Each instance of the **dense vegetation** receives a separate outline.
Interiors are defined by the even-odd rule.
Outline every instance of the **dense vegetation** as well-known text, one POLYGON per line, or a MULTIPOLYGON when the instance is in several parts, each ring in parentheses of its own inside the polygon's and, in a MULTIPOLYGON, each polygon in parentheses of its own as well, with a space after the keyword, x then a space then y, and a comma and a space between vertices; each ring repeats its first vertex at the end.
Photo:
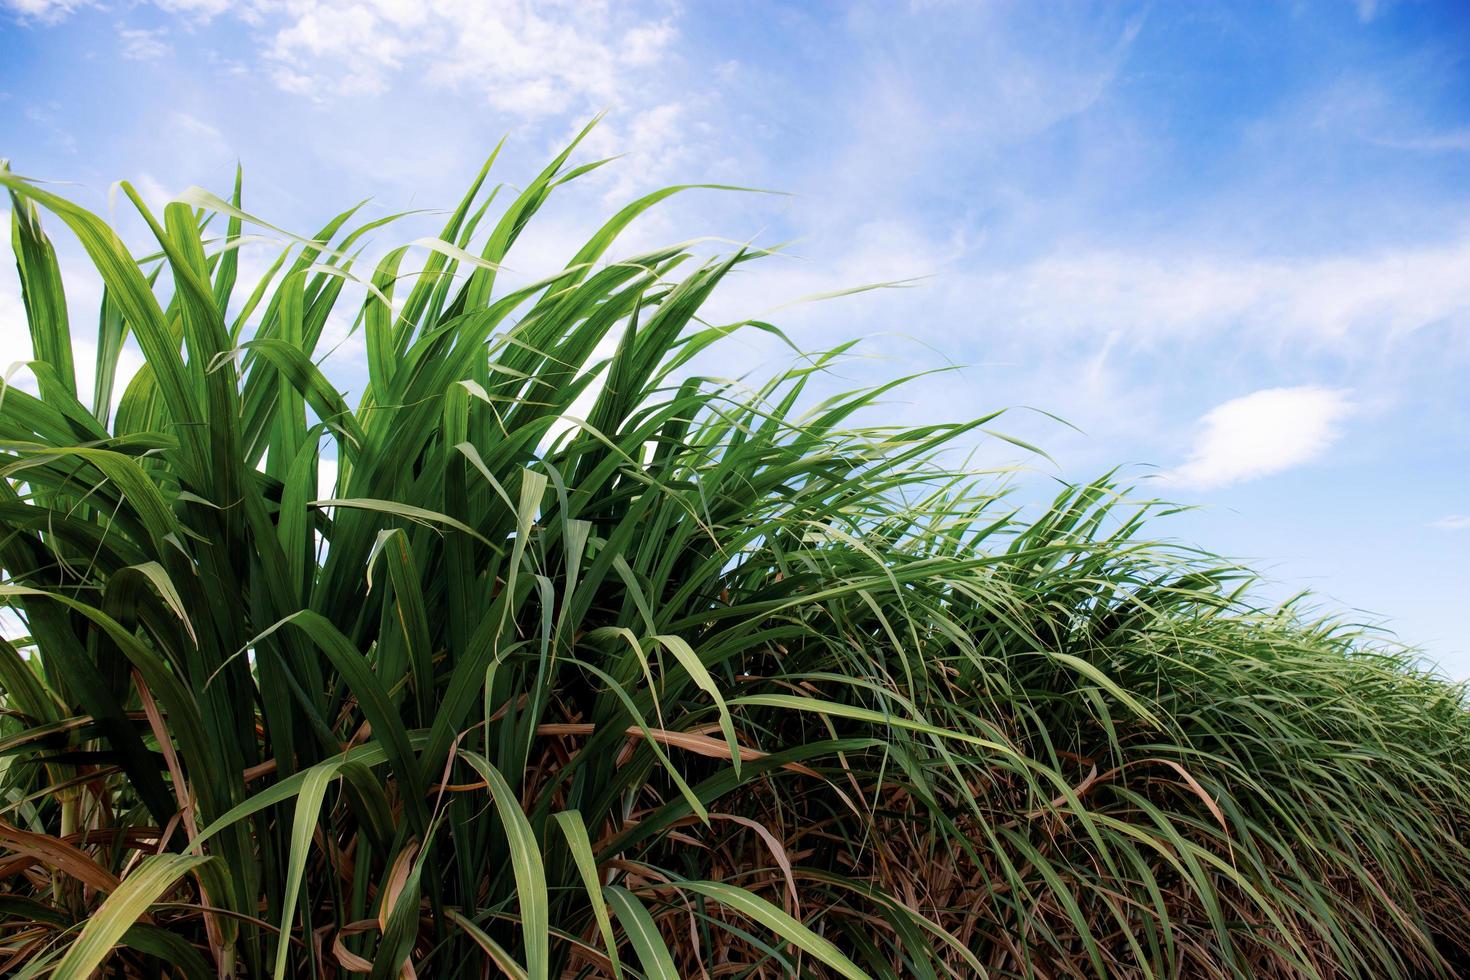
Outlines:
POLYGON ((951 470, 944 449, 983 438, 986 420, 905 428, 868 424, 887 386, 820 400, 807 391, 841 350, 812 356, 757 389, 692 375, 701 354, 737 328, 702 322, 700 304, 753 250, 700 262, 678 247, 606 262, 617 233, 671 189, 624 208, 552 279, 514 290, 497 280, 498 264, 554 188, 579 175, 567 150, 521 192, 486 193, 488 163, 433 245, 393 249, 369 272, 352 264, 365 233, 395 225, 340 215, 310 240, 293 240, 260 283, 237 284, 240 205, 197 194, 155 216, 123 185, 158 240, 157 254, 135 258, 101 218, 5 170, 36 385, 5 388, 0 406, 0 591, 30 635, 0 643, 0 972, 17 975, 332 976, 1363 977, 1455 975, 1470 949, 1470 720, 1462 690, 1416 670, 1410 658, 1350 631, 1250 605, 1244 572, 1210 556, 1148 543, 1144 507, 1108 480, 1067 489, 1038 517, 1022 519, 985 475, 951 470), (91 405, 79 401, 65 294, 41 214, 75 234, 104 282, 91 405), (355 291, 370 378, 351 406, 317 367, 325 324, 344 290, 355 291), (147 362, 125 385, 116 366, 129 337, 147 362), (336 491, 318 500, 318 472, 336 459, 336 491), (567 411, 582 392, 597 393, 584 420, 567 411))

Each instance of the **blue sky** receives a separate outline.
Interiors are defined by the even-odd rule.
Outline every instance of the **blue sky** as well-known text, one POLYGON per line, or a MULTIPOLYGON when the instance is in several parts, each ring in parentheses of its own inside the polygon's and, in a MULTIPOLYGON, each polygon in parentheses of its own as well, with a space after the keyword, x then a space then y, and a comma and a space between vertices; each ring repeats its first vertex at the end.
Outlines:
MULTIPOLYGON (((667 182, 716 181, 780 189, 789 197, 699 193, 678 198, 631 229, 624 251, 704 235, 769 244, 796 239, 789 255, 754 264, 715 299, 729 319, 761 313, 797 297, 878 281, 928 276, 912 288, 871 292, 771 313, 805 348, 864 334, 870 359, 852 365, 854 381, 952 363, 965 368, 922 381, 884 411, 909 419, 954 418, 1027 405, 1063 416, 1075 429, 1024 409, 1006 414, 999 427, 1045 446, 1057 464, 1033 459, 1024 490, 1042 497, 1046 479, 1092 477, 1120 463, 1145 491, 1198 507, 1157 525, 1156 532, 1252 561, 1279 598, 1310 587, 1321 608, 1388 625, 1457 677, 1470 677, 1470 19, 1461 2, 1099 3, 494 3, 463 0, 73 0, 0 0, 0 151, 21 174, 74 182, 67 192, 104 211, 112 181, 129 178, 156 204, 195 183, 222 190, 243 160, 248 209, 303 232, 365 196, 377 210, 448 207, 496 140, 511 135, 499 172, 513 184, 598 110, 610 111, 587 150, 627 156, 570 189, 508 261, 527 278, 556 268, 610 208, 667 182)), ((0 273, 0 344, 22 360, 26 341, 14 275, 0 273)), ((346 386, 358 370, 353 338, 344 338, 332 364, 346 386)), ((775 352, 747 346, 729 354, 731 370, 765 363, 775 352)), ((73 250, 73 303, 96 302, 73 250)), ((1008 444, 984 445, 983 463, 1020 462, 1008 444)))

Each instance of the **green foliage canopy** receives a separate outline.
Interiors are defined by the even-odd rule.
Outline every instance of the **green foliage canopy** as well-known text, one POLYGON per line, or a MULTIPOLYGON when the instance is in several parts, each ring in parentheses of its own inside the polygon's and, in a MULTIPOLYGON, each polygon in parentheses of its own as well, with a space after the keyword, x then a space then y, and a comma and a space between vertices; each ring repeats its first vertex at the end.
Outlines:
POLYGON ((99 216, 3 170, 33 352, 35 394, 9 384, 0 403, 0 592, 29 635, 0 643, 0 969, 30 976, 167 968, 173 975, 692 976, 1451 976, 1470 951, 1470 723, 1462 690, 1416 670, 1411 659, 1350 630, 1251 605, 1244 571, 1206 554, 1153 544, 1142 535, 1150 510, 1108 479, 1064 489, 1038 517, 1022 518, 988 476, 946 466, 945 449, 982 436, 990 419, 900 427, 869 422, 891 384, 814 400, 812 383, 851 346, 813 355, 755 388, 693 374, 701 355, 736 330, 779 331, 763 322, 710 326, 698 314, 712 290, 756 249, 701 261, 679 246, 608 262, 618 232, 678 187, 630 203, 548 280, 510 289, 499 281, 500 262, 552 191, 599 164, 572 166, 573 143, 519 193, 487 190, 488 161, 436 240, 393 248, 369 271, 356 264, 363 236, 393 219, 354 224, 353 210, 288 245, 258 284, 237 283, 242 204, 196 193, 155 215, 124 185, 159 247, 139 258, 99 216), (41 213, 77 237, 103 282, 92 404, 80 402, 64 286, 41 213), (350 316, 366 347, 368 384, 351 405, 319 367, 324 328, 347 290, 364 296, 350 316), (117 363, 131 340, 146 362, 124 385, 117 363), (322 500, 317 479, 331 459, 336 488, 322 500))

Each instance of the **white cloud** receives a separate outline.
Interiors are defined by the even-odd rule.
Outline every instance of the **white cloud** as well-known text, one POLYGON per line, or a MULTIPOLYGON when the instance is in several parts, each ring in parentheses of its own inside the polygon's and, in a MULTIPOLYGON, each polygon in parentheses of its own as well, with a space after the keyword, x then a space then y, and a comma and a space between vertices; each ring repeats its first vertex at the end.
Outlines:
POLYGON ((1362 328, 1380 336, 1403 333, 1454 316, 1470 315, 1470 278, 1463 273, 1470 264, 1470 236, 1447 244, 1406 248, 1374 254, 1262 260, 1207 255, 1174 255, 1165 248, 1143 251, 1086 251, 1054 255, 1023 268, 1017 276, 998 277, 993 285, 1025 323, 1042 329, 1116 327, 1143 334, 1199 331, 1246 326, 1332 343, 1362 328))
MULTIPOLYGON (((241 37, 254 62, 251 68, 284 92, 322 103, 365 97, 442 101, 447 94, 473 114, 477 104, 508 116, 519 125, 540 125, 543 135, 563 131, 572 120, 580 126, 598 111, 612 112, 584 149, 589 153, 626 154, 633 159, 614 176, 610 169, 588 179, 608 198, 623 198, 661 183, 711 178, 714 132, 692 111, 721 94, 680 83, 684 68, 676 43, 679 32, 667 0, 637 6, 596 0, 553 0, 489 3, 484 0, 246 0, 232 5, 219 0, 151 0, 156 7, 200 21, 225 16, 249 26, 241 37)), ((138 57, 156 53, 162 42, 157 37, 131 38, 138 57)), ((211 126, 206 145, 219 148, 226 142, 211 126)), ((186 19, 177 29, 191 29, 186 19)))
POLYGON ((68 154, 77 153, 77 140, 69 131, 58 123, 56 114, 51 110, 58 107, 53 102, 48 109, 35 104, 25 107, 25 118, 38 129, 46 133, 54 144, 68 154))
POLYGON ((1312 386, 1260 390, 1224 403, 1211 410, 1200 420, 1198 437, 1187 461, 1162 477, 1177 486, 1201 490, 1212 489, 1277 473, 1313 460, 1326 451, 1340 436, 1339 424, 1353 408, 1346 391, 1312 386))
POLYGON ((55 23, 62 20, 78 7, 91 5, 85 0, 0 0, 0 6, 16 14, 23 20, 34 20, 46 23, 55 23))
POLYGON ((668 20, 661 22, 637 26, 624 33, 621 49, 621 57, 626 64, 642 66, 656 63, 666 49, 677 36, 677 31, 668 20))
POLYGON ((1451 151, 1470 152, 1470 127, 1462 127, 1439 131, 1428 131, 1406 136, 1374 136, 1369 139, 1380 145, 1394 148, 1432 152, 1451 151))
MULTIPOLYGON (((926 234, 923 228, 908 220, 870 220, 846 229, 838 251, 813 260, 801 256, 801 245, 737 271, 721 283, 711 301, 710 311, 714 319, 732 320, 764 315, 781 308, 783 320, 804 323, 831 318, 834 331, 851 331, 851 313, 829 304, 787 306, 806 298, 883 283, 911 280, 943 273, 965 252, 966 243, 962 235, 946 241, 926 234)), ((926 298, 944 284, 961 284, 963 276, 937 278, 926 284, 926 298)), ((867 293, 863 302, 870 308, 879 302, 879 296, 867 293)), ((907 310, 913 311, 915 299, 906 297, 907 310)))
MULTIPOLYGON (((154 7, 202 20, 229 14, 257 28, 273 80, 285 91, 321 98, 379 94, 389 90, 398 74, 409 72, 448 89, 473 93, 493 107, 527 117, 568 112, 584 113, 630 103, 629 93, 647 89, 634 78, 660 66, 679 34, 671 19, 639 15, 629 7, 600 0, 551 0, 490 3, 480 0, 153 0, 154 7)), ((89 0, 0 0, 23 19, 58 22, 89 0)), ((127 57, 157 58, 168 52, 161 31, 122 30, 127 57)))
POLYGON ((154 4, 163 10, 174 13, 192 14, 202 18, 212 17, 233 9, 240 10, 243 6, 235 0, 153 0, 154 4))
POLYGON ((1449 515, 1432 522, 1430 526, 1438 529, 1455 531, 1462 530, 1470 530, 1470 515, 1449 515))
POLYGON ((1265 259, 1181 248, 1162 241, 1126 250, 1069 248, 1014 267, 994 269, 985 237, 962 226, 947 230, 899 220, 859 223, 829 230, 811 246, 838 245, 813 262, 774 260, 740 272, 716 294, 716 316, 751 315, 792 297, 876 282, 931 275, 918 298, 905 297, 902 330, 936 343, 953 357, 966 358, 971 331, 982 329, 995 346, 1016 343, 1035 353, 1110 339, 1111 353, 1125 361, 1140 349, 1157 349, 1166 342, 1193 344, 1228 335, 1273 360, 1296 363, 1304 353, 1324 353, 1360 366, 1414 332, 1434 325, 1470 323, 1470 233, 1443 243, 1367 252, 1265 259))
MULTIPOLYGON (((268 38, 265 51, 278 85, 288 91, 317 97, 371 95, 386 91, 400 72, 412 71, 443 87, 475 93, 493 107, 527 116, 602 108, 625 102, 631 70, 655 66, 678 34, 669 20, 644 20, 604 2, 566 2, 489 4, 474 0, 260 0, 248 9, 268 38)), ((205 0, 193 0, 195 11, 215 10, 218 5, 205 0)))
POLYGON ((222 151, 228 147, 221 131, 216 127, 186 112, 175 111, 169 114, 169 129, 176 131, 181 131, 193 137, 198 137, 208 142, 212 149, 222 151))
POLYGON ((331 499, 337 496, 337 482, 339 471, 339 464, 336 458, 325 456, 318 456, 318 499, 331 499))
POLYGON ((171 52, 171 47, 164 39, 167 35, 166 29, 123 29, 119 31, 124 57, 134 60, 158 60, 171 52))
POLYGON ((175 194, 167 189, 163 184, 150 174, 141 173, 131 182, 149 208, 156 212, 161 210, 174 199, 175 194))

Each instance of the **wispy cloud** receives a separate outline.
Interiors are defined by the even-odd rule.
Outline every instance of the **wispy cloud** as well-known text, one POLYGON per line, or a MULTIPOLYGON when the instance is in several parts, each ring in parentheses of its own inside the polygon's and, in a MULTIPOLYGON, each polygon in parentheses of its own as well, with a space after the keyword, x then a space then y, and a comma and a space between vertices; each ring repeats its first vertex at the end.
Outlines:
POLYGON ((1040 329, 1117 328, 1138 334, 1197 333, 1246 327, 1323 342, 1335 342, 1354 332, 1368 331, 1378 337, 1405 332, 1453 317, 1470 317, 1470 236, 1442 245, 1409 247, 1375 252, 1266 260, 1196 253, 1181 255, 1164 243, 1153 249, 1060 253, 1024 267, 1018 276, 994 283, 1026 322, 1040 329))
POLYGON ((91 5, 87 0, 0 0, 0 7, 9 11, 23 20, 32 20, 44 23, 54 23, 58 22, 80 7, 91 5))
MULTIPOLYGON (((474 94, 490 106, 526 117, 594 110, 627 103, 641 87, 637 74, 654 72, 668 56, 680 33, 671 17, 643 13, 631 6, 596 0, 546 0, 540 3, 488 3, 478 0, 157 0, 152 6, 201 21, 228 15, 246 21, 276 84, 287 92, 319 98, 383 94, 403 71, 453 91, 474 94)), ((0 4, 24 19, 55 23, 91 2, 87 0, 0 0, 0 4)), ((168 52, 164 30, 123 29, 119 32, 127 58, 154 59, 168 52)))
POLYGON ((258 5, 249 3, 241 3, 236 0, 153 0, 154 4, 165 11, 193 15, 204 18, 214 16, 233 9, 248 12, 258 5))
POLYGON ((222 152, 227 149, 228 144, 222 133, 217 127, 186 112, 174 111, 169 114, 169 125, 171 129, 203 145, 213 152, 222 152))
POLYGON ((477 95, 492 107, 528 116, 622 103, 632 70, 654 68, 678 35, 670 20, 639 17, 625 8, 602 3, 488 4, 471 0, 429 0, 421 3, 396 0, 287 0, 283 3, 258 3, 251 8, 267 40, 263 54, 275 67, 276 82, 289 91, 321 97, 381 94, 399 73, 411 70, 441 86, 477 95))
POLYGON ((160 59, 170 53, 171 47, 164 39, 167 35, 167 29, 121 29, 119 33, 124 57, 133 60, 147 61, 160 59))
POLYGON ((57 121, 56 106, 53 102, 44 105, 34 104, 25 107, 25 118, 38 130, 46 135, 52 143, 68 154, 75 154, 78 148, 76 138, 57 121))
MULTIPOLYGON (((245 61, 238 70, 264 76, 284 93, 328 107, 337 120, 365 111, 376 121, 383 100, 457 101, 469 116, 510 117, 523 132, 531 128, 556 141, 603 109, 612 113, 583 149, 632 157, 632 166, 592 177, 610 197, 625 197, 659 183, 709 176, 709 168, 689 165, 697 158, 708 162, 717 154, 690 108, 719 97, 717 85, 705 89, 685 83, 676 4, 663 0, 637 4, 584 0, 545 0, 539 3, 486 3, 481 0, 249 0, 231 5, 218 0, 151 0, 155 6, 183 15, 185 30, 213 20, 241 21, 245 61)), ((154 55, 162 43, 159 37, 132 37, 135 58, 154 55)), ((187 124, 184 128, 218 146, 219 132, 203 133, 187 124)))
POLYGON ((1339 424, 1353 408, 1347 391, 1311 386, 1260 390, 1224 403, 1211 410, 1200 420, 1198 436, 1186 462, 1162 476, 1176 486, 1200 490, 1209 490, 1277 473, 1319 458, 1340 436, 1339 424))
POLYGON ((141 173, 132 182, 136 189, 150 208, 156 211, 160 211, 175 198, 176 193, 168 188, 153 175, 146 173, 141 173))
POLYGON ((1438 529, 1455 531, 1470 530, 1470 515, 1448 515, 1432 522, 1430 526, 1438 529))

